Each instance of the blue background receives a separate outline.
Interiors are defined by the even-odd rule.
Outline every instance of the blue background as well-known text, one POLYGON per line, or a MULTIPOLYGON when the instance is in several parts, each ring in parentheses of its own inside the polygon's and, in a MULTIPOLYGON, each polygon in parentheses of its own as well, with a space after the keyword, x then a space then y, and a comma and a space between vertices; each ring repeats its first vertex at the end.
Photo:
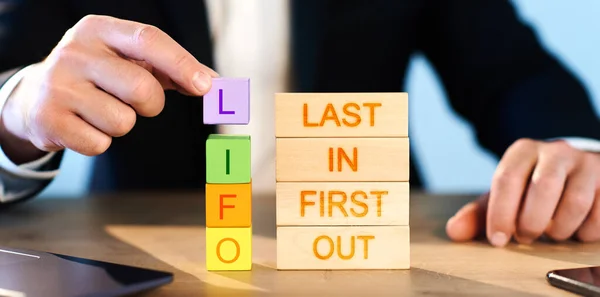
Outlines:
MULTIPOLYGON (((478 147, 474 141, 473 134, 470 126, 450 110, 435 73, 431 69, 426 60, 416 55, 410 65, 407 89, 409 93, 410 111, 411 140, 424 172, 428 189, 436 193, 475 193, 487 190, 497 161, 478 147)), ((582 80, 593 98, 597 113, 600 107, 600 59, 596 58, 600 41, 600 20, 597 15, 600 10, 600 0, 578 0, 575 6, 574 1, 544 0, 514 0, 515 4, 522 19, 534 27, 545 46, 582 80)), ((67 151, 60 176, 43 192, 41 196, 77 197, 86 192, 92 158, 67 151)))

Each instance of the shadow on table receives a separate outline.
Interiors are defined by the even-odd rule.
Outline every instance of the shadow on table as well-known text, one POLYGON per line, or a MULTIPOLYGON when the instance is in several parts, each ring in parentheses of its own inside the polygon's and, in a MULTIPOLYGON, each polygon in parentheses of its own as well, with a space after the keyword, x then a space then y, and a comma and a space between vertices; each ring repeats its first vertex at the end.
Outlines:
POLYGON ((530 294, 484 283, 451 276, 413 267, 409 270, 373 270, 339 271, 334 272, 328 271, 278 271, 270 267, 254 264, 252 271, 236 272, 217 272, 218 275, 261 288, 269 288, 264 292, 232 290, 211 286, 205 287, 203 291, 208 296, 219 296, 232 294, 238 296, 274 295, 279 296, 313 296, 317 291, 319 296, 440 296, 446 296, 451 292, 460 292, 463 296, 466 288, 468 288, 469 295, 478 296, 537 296, 534 294, 530 294))

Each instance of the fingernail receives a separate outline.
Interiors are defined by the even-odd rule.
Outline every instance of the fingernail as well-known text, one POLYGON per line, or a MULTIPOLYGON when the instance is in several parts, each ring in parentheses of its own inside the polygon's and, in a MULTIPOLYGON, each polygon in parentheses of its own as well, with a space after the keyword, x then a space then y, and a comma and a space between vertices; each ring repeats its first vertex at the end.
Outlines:
POLYGON ((491 244, 497 247, 502 247, 506 245, 508 241, 508 238, 506 234, 502 232, 495 232, 491 238, 491 244))
POLYGON ((193 79, 193 83, 198 92, 203 93, 207 92, 209 89, 211 84, 210 80, 210 76, 202 72, 198 72, 194 75, 193 79))

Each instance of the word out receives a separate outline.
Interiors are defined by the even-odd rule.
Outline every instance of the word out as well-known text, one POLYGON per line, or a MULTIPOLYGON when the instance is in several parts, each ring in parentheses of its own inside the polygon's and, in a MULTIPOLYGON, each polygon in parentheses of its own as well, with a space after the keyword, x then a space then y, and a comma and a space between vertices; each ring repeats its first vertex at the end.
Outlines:
POLYGON ((339 258, 343 260, 349 260, 353 258, 355 254, 355 250, 356 240, 362 240, 364 248, 362 249, 363 253, 363 259, 368 259, 368 239, 374 239, 375 237, 371 235, 366 235, 350 236, 350 247, 347 253, 345 255, 342 251, 342 241, 341 236, 337 236, 335 243, 333 239, 326 235, 321 235, 314 240, 313 246, 313 250, 315 257, 322 260, 326 260, 332 257, 336 251, 339 258), (324 241, 326 242, 326 253, 319 252, 319 242, 324 241))

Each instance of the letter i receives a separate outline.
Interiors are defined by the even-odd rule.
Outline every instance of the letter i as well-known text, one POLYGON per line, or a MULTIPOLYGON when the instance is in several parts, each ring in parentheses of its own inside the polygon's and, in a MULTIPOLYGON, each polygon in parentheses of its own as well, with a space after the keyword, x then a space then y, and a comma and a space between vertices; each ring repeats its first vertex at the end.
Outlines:
POLYGON ((226 175, 230 175, 230 149, 227 149, 226 152, 226 165, 225 172, 226 170, 226 175))

